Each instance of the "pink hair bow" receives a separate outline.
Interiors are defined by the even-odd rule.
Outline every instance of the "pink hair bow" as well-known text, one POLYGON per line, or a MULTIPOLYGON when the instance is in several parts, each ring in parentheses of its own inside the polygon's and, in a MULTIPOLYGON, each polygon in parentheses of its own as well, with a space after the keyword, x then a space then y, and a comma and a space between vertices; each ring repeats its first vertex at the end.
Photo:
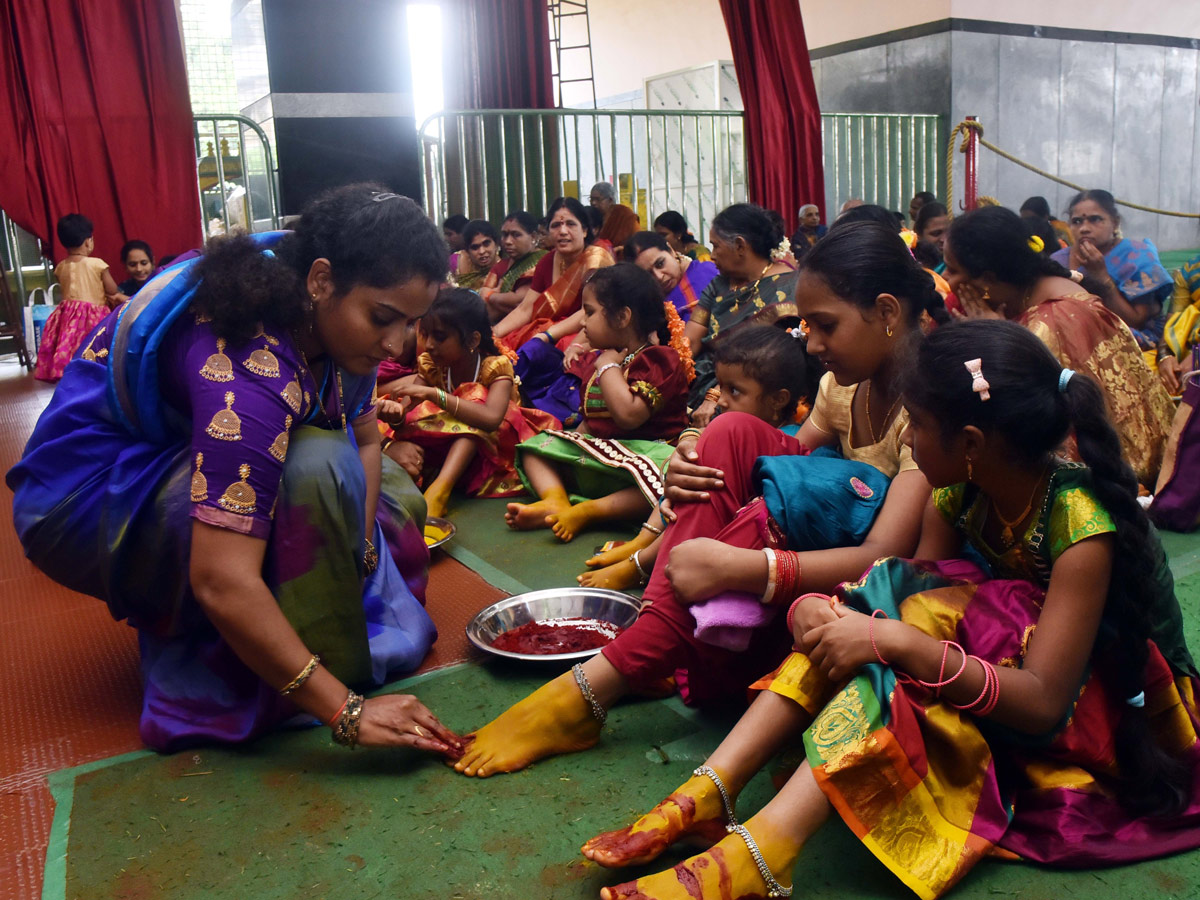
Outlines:
POLYGON ((990 399, 990 385, 983 375, 982 370, 982 360, 977 358, 963 362, 965 367, 971 375, 973 380, 972 390, 980 395, 981 401, 986 401, 990 399))

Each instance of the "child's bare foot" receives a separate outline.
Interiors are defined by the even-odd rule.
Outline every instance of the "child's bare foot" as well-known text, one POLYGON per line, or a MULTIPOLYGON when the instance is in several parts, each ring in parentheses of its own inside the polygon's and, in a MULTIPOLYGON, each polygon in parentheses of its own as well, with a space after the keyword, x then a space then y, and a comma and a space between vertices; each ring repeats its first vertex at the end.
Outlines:
POLYGON ((596 502, 588 500, 571 506, 555 515, 548 516, 547 521, 555 535, 563 542, 568 542, 594 522, 604 518, 598 511, 596 502))
POLYGON ((726 836, 725 815, 721 797, 712 779, 707 776, 694 776, 629 827, 605 833, 591 839, 582 848, 583 855, 594 862, 612 868, 643 864, 656 858, 674 842, 685 835, 694 835, 706 841, 710 846, 726 836))
POLYGON ((589 558, 584 564, 590 568, 597 569, 614 565, 628 560, 632 553, 647 548, 653 543, 657 536, 642 528, 633 539, 589 558))
POLYGON ((514 503, 507 504, 505 516, 505 520, 509 527, 515 530, 533 530, 550 527, 549 519, 571 508, 569 501, 564 496, 561 500, 557 498, 546 498, 530 504, 514 503))
POLYGON ((468 736, 474 739, 454 766, 455 770, 468 776, 485 777, 498 773, 516 771, 544 757, 588 749, 598 742, 601 726, 583 696, 572 672, 568 671, 511 707, 490 723, 468 736))
MULTIPOLYGON (((768 889, 744 840, 738 833, 727 836, 705 853, 689 858, 672 869, 609 888, 601 889, 601 900, 751 900, 760 900, 768 895, 768 889)), ((771 829, 756 825, 753 818, 747 826, 757 843, 768 867, 778 882, 785 887, 792 883, 792 871, 800 848, 785 836, 774 839, 765 837, 771 829)))
POLYGON ((581 586, 615 590, 623 590, 638 585, 640 577, 632 560, 626 558, 621 561, 599 569, 583 573, 577 577, 577 581, 581 586))
POLYGON ((446 484, 439 479, 435 479, 424 492, 424 496, 427 506, 427 515, 434 517, 444 517, 447 511, 452 488, 452 485, 446 484))

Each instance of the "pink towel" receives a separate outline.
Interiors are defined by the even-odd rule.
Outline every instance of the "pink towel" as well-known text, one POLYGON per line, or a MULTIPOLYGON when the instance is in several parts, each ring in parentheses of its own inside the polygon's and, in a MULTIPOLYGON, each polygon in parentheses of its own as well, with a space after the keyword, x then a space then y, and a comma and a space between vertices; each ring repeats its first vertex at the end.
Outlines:
POLYGON ((753 630, 767 624, 777 612, 774 607, 764 606, 755 595, 744 592, 725 592, 691 607, 691 612, 696 623, 694 634, 696 638, 712 645, 737 652, 747 650, 753 630))

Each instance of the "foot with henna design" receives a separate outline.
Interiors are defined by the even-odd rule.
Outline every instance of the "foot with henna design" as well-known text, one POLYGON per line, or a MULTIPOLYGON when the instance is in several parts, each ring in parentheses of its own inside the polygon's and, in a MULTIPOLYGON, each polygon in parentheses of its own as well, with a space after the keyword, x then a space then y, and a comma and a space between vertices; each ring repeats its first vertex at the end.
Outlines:
MULTIPOLYGON (((768 896, 768 888, 744 839, 738 833, 731 833, 705 853, 689 858, 672 869, 602 890, 602 900, 757 900, 768 896)), ((785 887, 791 884, 791 874, 800 849, 799 842, 785 832, 758 821, 758 816, 746 824, 755 839, 767 865, 777 881, 785 887)))
POLYGON ((519 770, 544 757, 588 749, 598 742, 601 726, 581 692, 572 672, 568 671, 517 703, 487 725, 467 737, 473 739, 461 758, 454 763, 456 772, 475 777, 487 777, 494 774, 519 770))
POLYGON ((726 820, 722 799, 712 779, 705 775, 694 775, 683 785, 629 827, 605 833, 591 839, 582 848, 583 855, 597 864, 612 868, 644 864, 656 858, 678 839, 689 835, 704 840, 709 847, 726 836, 726 820))

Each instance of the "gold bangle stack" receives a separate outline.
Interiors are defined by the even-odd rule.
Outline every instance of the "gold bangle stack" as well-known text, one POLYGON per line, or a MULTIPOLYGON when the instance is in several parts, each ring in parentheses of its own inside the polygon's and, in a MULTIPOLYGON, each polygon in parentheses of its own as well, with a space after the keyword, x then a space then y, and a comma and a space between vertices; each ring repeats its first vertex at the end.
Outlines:
POLYGON ((368 576, 372 574, 378 566, 379 560, 379 555, 377 550, 372 541, 366 537, 363 559, 365 569, 368 576))
POLYGON ((332 730, 332 739, 336 744, 353 749, 357 745, 359 729, 364 702, 364 697, 351 690, 341 713, 332 730))
POLYGON ((314 654, 303 668, 290 682, 280 689, 280 694, 285 697, 299 688, 309 679, 320 663, 320 655, 314 654))
POLYGON ((716 403, 719 401, 721 394, 721 390, 719 387, 715 387, 708 390, 705 395, 705 401, 716 403))

